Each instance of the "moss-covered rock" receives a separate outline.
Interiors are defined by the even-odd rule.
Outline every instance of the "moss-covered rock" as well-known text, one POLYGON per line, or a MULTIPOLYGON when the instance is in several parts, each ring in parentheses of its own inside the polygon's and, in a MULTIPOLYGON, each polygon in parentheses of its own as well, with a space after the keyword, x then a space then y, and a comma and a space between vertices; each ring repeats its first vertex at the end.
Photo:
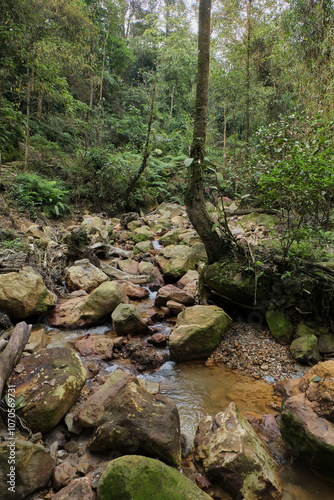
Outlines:
POLYGON ((277 219, 273 216, 263 213, 253 212, 251 213, 243 216, 241 220, 246 223, 247 223, 251 222, 259 226, 262 225, 268 227, 266 228, 270 228, 274 227, 277 223, 277 219))
POLYGON ((135 305, 131 304, 119 304, 115 309, 111 315, 113 323, 114 328, 117 334, 121 336, 130 334, 135 335, 145 334, 148 329, 147 323, 143 319, 140 314, 135 305))
POLYGON ((327 354, 334 353, 334 334, 332 333, 325 333, 327 334, 322 334, 319 338, 318 348, 320 353, 327 354))
POLYGON ((232 323, 231 318, 220 308, 216 306, 205 306, 197 305, 186 309, 178 315, 177 322, 169 340, 169 346, 171 354, 174 360, 178 362, 199 359, 206 359, 219 344, 223 337, 230 327, 232 323))
POLYGON ((164 234, 159 240, 160 243, 166 246, 175 244, 178 242, 180 234, 185 233, 187 230, 181 227, 177 227, 177 228, 171 230, 164 234))
POLYGON ((149 227, 144 225, 137 228, 132 232, 131 232, 130 236, 134 243, 136 243, 149 240, 153 240, 155 238, 154 237, 149 227))
POLYGON ((67 347, 56 347, 47 349, 42 349, 31 355, 20 360, 20 373, 14 372, 8 380, 8 384, 15 386, 15 397, 23 396, 26 405, 19 412, 24 419, 28 427, 35 431, 46 432, 54 428, 65 415, 78 398, 86 380, 86 371, 79 357, 74 350, 67 347))
POLYGON ((98 500, 115 500, 126 499, 147 500, 151 498, 155 500, 208 500, 211 498, 197 487, 194 483, 184 476, 178 471, 168 466, 162 462, 141 456, 132 455, 118 458, 109 463, 106 468, 99 481, 97 491, 98 500))
POLYGON ((188 270, 197 268, 196 266, 200 260, 192 248, 185 245, 167 245, 159 254, 157 260, 159 266, 163 275, 175 281, 181 278, 188 270))
POLYGON ((277 311, 273 310, 268 310, 266 313, 266 320, 268 324, 270 330, 273 336, 282 344, 286 344, 290 343, 292 337, 293 331, 293 326, 289 316, 284 310, 277 311))
POLYGON ((45 286, 41 277, 32 267, 25 267, 18 272, 11 272, 0 275, 0 309, 10 317, 16 319, 23 319, 33 315, 44 313, 53 306, 55 305, 55 297, 45 286))
POLYGON ((291 343, 290 347, 290 351, 293 357, 299 362, 303 363, 309 362, 316 363, 320 358, 318 346, 318 340, 315 335, 311 334, 312 335, 304 335, 297 338, 291 343))

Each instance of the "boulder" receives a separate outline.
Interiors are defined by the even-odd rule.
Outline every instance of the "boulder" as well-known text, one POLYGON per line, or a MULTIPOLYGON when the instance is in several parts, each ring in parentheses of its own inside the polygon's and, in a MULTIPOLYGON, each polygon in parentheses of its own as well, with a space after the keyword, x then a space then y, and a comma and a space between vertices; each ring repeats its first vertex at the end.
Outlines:
POLYGON ((180 288, 184 288, 184 287, 192 284, 195 283, 197 284, 199 279, 199 275, 198 271, 194 270, 189 270, 176 284, 177 287, 180 288))
POLYGON ((169 338, 169 346, 172 357, 177 362, 199 359, 206 359, 213 351, 218 346, 224 335, 228 331, 232 324, 232 319, 220 308, 216 306, 207 306, 197 305, 186 309, 178 315, 176 324, 169 338))
POLYGON ((182 210, 181 206, 175 203, 166 202, 162 202, 157 208, 157 213, 158 213, 163 217, 173 217, 182 215, 182 210))
POLYGON ((47 316, 48 321, 51 326, 67 328, 76 328, 97 325, 103 323, 113 311, 122 301, 122 290, 120 286, 117 282, 112 282, 106 281, 99 286, 87 296, 70 299, 56 306, 47 316))
POLYGON ((103 271, 92 264, 90 262, 88 259, 81 259, 83 260, 76 261, 74 265, 66 269, 65 274, 65 279, 67 287, 72 291, 77 290, 84 290, 87 292, 91 292, 101 284, 109 279, 107 275, 103 271))
POLYGON ((115 309, 111 315, 113 323, 114 328, 118 336, 134 335, 138 335, 147 333, 148 326, 146 322, 142 318, 136 307, 132 304, 119 304, 115 309))
POLYGON ((162 274, 170 279, 175 280, 179 280, 187 271, 191 269, 195 269, 196 265, 199 261, 194 251, 191 247, 184 245, 170 245, 162 249, 159 254, 157 258, 157 262, 161 270, 162 274))
POLYGON ((124 388, 129 382, 140 384, 134 375, 120 369, 117 369, 112 373, 104 384, 79 407, 79 411, 75 417, 75 425, 82 427, 96 427, 107 421, 109 418, 109 412, 112 412, 113 402, 116 397, 124 388))
POLYGON ((151 263, 149 262, 141 261, 139 264, 138 269, 138 273, 142 275, 147 275, 152 277, 152 285, 157 286, 162 286, 164 285, 164 281, 162 276, 158 268, 151 263))
POLYGON ((113 348, 114 344, 113 340, 110 335, 92 335, 88 334, 81 338, 75 341, 74 346, 77 351, 84 357, 88 356, 92 359, 111 360, 113 356, 113 348))
POLYGON ((181 289, 173 285, 165 285, 158 290, 155 300, 155 305, 158 307, 165 306, 167 302, 171 300, 177 302, 186 306, 194 305, 194 297, 186 292, 184 289, 181 289))
POLYGON ((16 319, 23 319, 33 315, 44 313, 50 308, 55 305, 55 297, 45 286, 41 277, 32 267, 25 267, 17 272, 11 272, 0 275, 0 309, 10 317, 16 319))
POLYGON ((180 234, 185 233, 187 230, 182 227, 178 227, 169 231, 159 238, 159 243, 160 243, 165 246, 176 244, 178 242, 180 234))
POLYGON ((87 233, 87 234, 92 235, 99 233, 105 229, 105 223, 103 219, 99 217, 95 216, 96 217, 86 217, 81 224, 81 229, 87 233))
POLYGON ((131 274, 133 275, 138 274, 138 267, 139 263, 136 261, 132 259, 128 258, 129 259, 120 260, 118 261, 118 265, 119 269, 126 273, 131 274))
POLYGON ((153 246, 151 241, 143 241, 136 243, 133 249, 134 256, 135 255, 137 255, 146 254, 150 252, 150 250, 153 250, 153 246))
POLYGON ((196 434, 194 443, 195 447, 195 460, 203 465, 207 477, 214 483, 218 484, 235 498, 270 500, 279 500, 282 496, 282 490, 278 473, 278 465, 271 457, 262 441, 232 402, 224 411, 219 413, 214 417, 207 416, 200 421, 196 434))
POLYGON ((34 432, 47 432, 54 428, 65 415, 78 398, 86 380, 86 371, 79 357, 72 348, 64 347, 56 347, 42 350, 20 360, 18 373, 14 371, 8 380, 8 384, 15 386, 15 397, 23 396, 26 404, 19 412, 24 419, 28 427, 34 432))
POLYGON ((24 349, 25 353, 26 352, 32 353, 37 351, 46 347, 48 342, 47 335, 44 327, 33 327, 30 334, 28 341, 24 349))
POLYGON ((281 310, 277 311, 273 310, 268 310, 266 313, 266 320, 268 324, 270 330, 273 336, 277 339, 279 343, 284 344, 289 344, 291 340, 293 331, 293 326, 291 321, 289 317, 285 311, 281 310))
POLYGON ((122 348, 122 354, 123 358, 129 358, 131 362, 139 372, 149 371, 153 371, 157 369, 163 365, 166 360, 166 354, 161 354, 157 352, 154 348, 141 339, 133 339, 125 343, 125 344, 122 348))
POLYGON ((53 471, 53 485, 55 492, 66 486, 73 480, 76 474, 76 469, 69 463, 65 461, 55 467, 53 471))
POLYGON ((326 333, 328 334, 323 334, 319 337, 318 348, 319 348, 319 352, 323 354, 329 354, 334 353, 334 334, 332 333, 326 333))
POLYGON ((169 217, 158 217, 160 216, 155 214, 154 217, 150 216, 150 220, 147 222, 151 230, 158 235, 166 233, 171 227, 171 222, 169 217))
POLYGON ((149 292, 147 289, 135 284, 131 283, 130 281, 122 280, 117 280, 124 294, 125 293, 129 298, 136 299, 141 299, 146 298, 149 296, 149 292))
POLYGON ((283 404, 282 402, 280 429, 283 440, 289 450, 307 464, 317 473, 334 481, 334 470, 333 466, 334 460, 334 360, 319 363, 310 369, 307 374, 299 379, 291 379, 284 385, 283 404))
POLYGON ((138 243, 144 241, 151 240, 155 239, 149 227, 144 225, 135 229, 130 235, 130 236, 134 243, 138 243))
POLYGON ((318 340, 315 335, 311 334, 312 335, 303 335, 297 338, 291 343, 290 347, 290 351, 292 355, 298 362, 305 363, 309 362, 314 363, 318 362, 320 358, 318 346, 318 340))
POLYGON ((202 491, 189 479, 176 470, 162 462, 141 456, 131 455, 126 455, 109 462, 99 481, 97 489, 98 500, 113 500, 128 499, 145 500, 149 499, 160 500, 210 500, 211 497, 202 491))
POLYGON ((264 226, 268 228, 272 228, 276 225, 278 221, 275 217, 268 214, 253 212, 252 213, 245 215, 241 219, 243 223, 252 223, 257 226, 264 226))
POLYGON ((69 485, 59 491, 54 495, 53 495, 51 500, 69 500, 67 499, 76 500, 96 500, 96 496, 91 487, 91 482, 88 476, 78 479, 73 480, 69 485))
POLYGON ((152 395, 144 388, 139 386, 134 382, 129 382, 116 396, 108 409, 108 415, 105 422, 96 429, 88 443, 88 450, 93 451, 99 451, 111 449, 120 451, 124 453, 137 453, 157 458, 173 466, 179 466, 181 459, 181 447, 179 415, 175 404, 160 394, 152 395))
POLYGON ((49 450, 46 450, 41 444, 34 444, 28 441, 21 439, 16 439, 12 441, 5 441, 0 443, 0 498, 5 499, 22 500, 34 492, 45 487, 51 477, 55 462, 49 450), (13 484, 6 482, 12 480, 13 484), (11 458, 15 461, 10 462, 11 458))

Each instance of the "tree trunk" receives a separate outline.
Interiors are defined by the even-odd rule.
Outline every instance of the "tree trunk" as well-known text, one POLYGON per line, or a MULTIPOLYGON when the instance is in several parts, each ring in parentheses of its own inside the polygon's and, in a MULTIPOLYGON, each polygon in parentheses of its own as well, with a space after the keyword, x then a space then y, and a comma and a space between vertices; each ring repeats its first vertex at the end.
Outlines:
POLYGON ((206 211, 203 188, 203 174, 202 174, 205 151, 206 132, 207 128, 208 98, 209 74, 210 40, 211 0, 200 0, 199 9, 198 61, 195 116, 193 137, 193 141, 190 155, 193 160, 189 168, 189 177, 188 186, 185 198, 185 202, 188 215, 195 229, 204 243, 209 263, 217 262, 222 256, 227 243, 224 241, 213 228, 213 222, 206 211))
POLYGON ((149 149, 149 142, 152 122, 154 105, 155 98, 156 92, 156 83, 154 83, 151 102, 150 113, 148 119, 148 127, 145 146, 144 148, 143 155, 142 163, 140 168, 133 178, 129 185, 127 189, 124 197, 126 206, 128 203, 129 196, 133 190, 135 185, 146 168, 148 159, 150 154, 149 149))
POLYGON ((247 14, 247 41, 246 64, 246 98, 245 121, 245 138, 246 146, 248 146, 249 140, 249 119, 250 97, 250 37, 251 27, 250 23, 251 5, 251 0, 247 0, 247 6, 246 10, 247 14))
POLYGON ((31 92, 34 75, 34 73, 33 68, 30 74, 30 70, 28 65, 27 72, 27 80, 28 78, 27 87, 27 109, 26 113, 27 121, 26 128, 25 149, 25 151, 24 172, 26 172, 28 167, 29 144, 30 132, 30 110, 31 92))
POLYGON ((2 395, 2 394, 5 383, 11 372, 14 367, 19 360, 30 335, 31 329, 31 325, 28 325, 24 322, 19 322, 16 326, 10 338, 6 347, 2 353, 0 357, 0 400, 2 395))

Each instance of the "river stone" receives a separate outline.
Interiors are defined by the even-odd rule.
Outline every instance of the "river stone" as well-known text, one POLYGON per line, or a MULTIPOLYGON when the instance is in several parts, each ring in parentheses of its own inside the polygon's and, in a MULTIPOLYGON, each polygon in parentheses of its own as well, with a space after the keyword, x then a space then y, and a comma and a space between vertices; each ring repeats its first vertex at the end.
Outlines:
POLYGON ((129 259, 119 260, 118 262, 118 266, 120 270, 129 274, 135 275, 138 274, 138 267, 139 263, 136 261, 132 259, 128 258, 129 259))
POLYGON ((276 311, 274 310, 268 310, 265 316, 270 330, 273 336, 277 339, 279 343, 284 344, 288 344, 290 343, 293 331, 293 326, 289 317, 283 310, 276 311))
POLYGON ((90 359, 111 360, 113 356, 113 350, 114 344, 113 340, 110 335, 100 335, 102 334, 92 335, 88 334, 81 338, 75 341, 74 345, 75 349, 79 352, 81 356, 85 357, 89 356, 90 359))
POLYGON ((111 316, 113 323, 114 328, 118 336, 136 335, 145 334, 148 328, 147 324, 142 318, 136 307, 132 304, 119 304, 113 312, 111 316))
POLYGON ((122 301, 122 290, 120 286, 117 282, 106 281, 99 286, 87 296, 74 298, 61 303, 54 308, 47 316, 48 321, 51 326, 67 328, 76 328, 97 325, 102 323, 122 301))
POLYGON ((186 306, 194 305, 194 297, 188 293, 183 289, 181 289, 173 285, 165 285, 158 290, 155 300, 155 306, 160 307, 165 305, 170 300, 177 302, 186 306))
POLYGON ((195 460, 203 464, 207 476, 213 483, 217 483, 231 494, 233 498, 244 498, 248 500, 279 500, 282 496, 282 490, 278 473, 278 465, 271 457, 262 441, 232 402, 224 411, 219 413, 214 417, 207 416, 200 421, 196 434, 194 443, 195 449, 195 460))
POLYGON ((283 402, 281 412, 280 430, 284 442, 289 450, 312 468, 316 473, 333 481, 334 475, 334 361, 330 360, 318 364, 311 368, 306 375, 299 379, 291 379, 284 386, 283 402))
POLYGON ((69 267, 65 271, 65 279, 67 287, 72 291, 77 290, 84 290, 87 292, 91 292, 101 284, 109 279, 107 275, 103 271, 92 264, 90 262, 88 259, 81 259, 83 260, 76 261, 74 266, 69 267))
POLYGON ((189 479, 173 468, 160 461, 141 456, 131 455, 126 455, 109 462, 99 481, 97 489, 97 494, 98 500, 114 500, 127 499, 146 500, 150 499, 159 500, 210 500, 211 497, 202 491, 189 479))
POLYGON ((140 385, 135 375, 134 375, 119 369, 112 373, 104 384, 79 407, 79 411, 75 417, 75 425, 82 427, 96 427, 109 420, 109 412, 112 412, 113 402, 116 396, 123 390, 125 386, 131 382, 140 385))
POLYGON ((73 480, 69 485, 62 489, 52 496, 52 500, 96 500, 96 496, 91 487, 91 482, 89 476, 85 476, 85 477, 78 479, 73 480))
POLYGON ((48 340, 46 332, 44 327, 33 327, 30 334, 28 341, 24 349, 25 352, 33 353, 43 348, 47 347, 48 340))
POLYGON ((105 223, 103 219, 99 217, 95 216, 96 217, 89 217, 85 218, 81 224, 81 229, 85 231, 87 234, 92 235, 100 232, 105 229, 105 223))
POLYGON ((218 346, 224 335, 228 331, 232 324, 232 320, 222 309, 217 306, 207 306, 197 305, 186 309, 178 315, 176 325, 169 338, 169 346, 172 357, 177 362, 199 359, 206 359, 213 351, 218 346))
POLYGON ((137 255, 149 253, 153 248, 152 243, 151 241, 143 241, 135 244, 133 251, 134 255, 137 255))
POLYGON ((164 281, 162 276, 158 268, 151 263, 149 262, 141 261, 139 264, 138 269, 138 273, 141 275, 148 275, 152 277, 152 285, 157 286, 162 286, 164 285, 164 281))
POLYGON ((334 335, 333 333, 329 333, 327 334, 322 334, 319 338, 318 349, 319 347, 319 352, 323 354, 327 354, 334 353, 334 335))
POLYGON ((47 349, 42 349, 31 355, 21 359, 19 365, 21 373, 13 372, 8 381, 9 385, 15 386, 15 394, 16 398, 22 395, 26 404, 20 411, 20 415, 24 418, 27 426, 34 432, 47 432, 54 428, 65 415, 78 398, 86 380, 86 371, 79 357, 73 349, 66 347, 55 347, 47 349))
POLYGON ((160 268, 163 275, 169 278, 174 280, 178 280, 190 269, 195 269, 198 259, 195 253, 191 247, 184 245, 169 245, 162 249, 157 258, 157 262, 160 268))
POLYGON ((45 487, 51 477, 55 462, 49 450, 46 450, 41 444, 34 444, 28 441, 21 439, 15 439, 15 441, 5 441, 0 443, 0 498, 5 499, 22 500, 34 492, 45 487), (10 479, 7 475, 10 472, 9 455, 10 450, 9 445, 15 442, 15 492, 7 490, 11 485, 6 482, 10 479))
POLYGON ((159 217, 158 215, 154 215, 154 217, 149 220, 148 219, 148 224, 151 230, 155 233, 160 235, 166 233, 171 227, 171 222, 169 217, 159 217))
POLYGON ((155 239, 149 227, 145 225, 135 229, 133 232, 131 232, 130 236, 134 243, 138 243, 144 241, 151 240, 155 239))
POLYGON ((180 234, 187 232, 186 228, 181 227, 177 227, 169 231, 159 238, 159 242, 163 245, 166 246, 170 245, 175 244, 178 242, 180 234))
POLYGON ((180 215, 182 215, 182 210, 181 206, 175 203, 166 202, 162 202, 157 208, 157 211, 161 216, 166 217, 174 217, 180 215))
POLYGON ((129 298, 140 299, 141 299, 149 297, 149 292, 147 289, 132 283, 130 281, 122 280, 117 280, 122 290, 129 298))
POLYGON ((17 272, 11 272, 0 275, 0 308, 2 312, 8 314, 9 317, 17 319, 23 319, 33 315, 44 313, 50 308, 55 305, 55 296, 45 286, 41 276, 31 267, 25 267, 17 272))
POLYGON ((291 343, 290 347, 290 351, 294 359, 299 362, 304 363, 310 362, 314 363, 318 362, 320 358, 318 346, 318 338, 314 335, 304 335, 297 338, 291 343))
POLYGON ((157 458, 173 466, 181 465, 181 444, 179 414, 175 404, 162 395, 152 395, 145 389, 134 382, 130 382, 117 394, 108 410, 108 419, 97 428, 88 443, 88 450, 93 451, 99 451, 111 449, 120 451, 124 453, 137 453, 157 458))

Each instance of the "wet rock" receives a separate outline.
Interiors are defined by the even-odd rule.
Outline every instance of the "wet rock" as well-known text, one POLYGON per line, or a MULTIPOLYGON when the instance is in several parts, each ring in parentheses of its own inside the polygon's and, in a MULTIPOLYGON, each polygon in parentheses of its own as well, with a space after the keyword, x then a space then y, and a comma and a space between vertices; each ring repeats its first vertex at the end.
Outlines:
POLYGON ((47 335, 44 327, 33 327, 31 331, 31 333, 27 343, 24 349, 27 352, 32 353, 37 351, 47 346, 47 335))
POLYGON ((193 248, 185 245, 169 245, 162 250, 157 257, 157 261, 163 275, 169 278, 169 279, 178 280, 190 269, 195 269, 196 265, 199 261, 199 260, 194 251, 193 248))
POLYGON ((234 403, 230 403, 224 412, 220 412, 214 417, 205 417, 199 424, 195 438, 195 460, 203 464, 206 474, 211 481, 218 484, 229 492, 235 498, 255 499, 268 500, 278 500, 283 496, 278 471, 278 466, 268 453, 265 446, 250 425, 242 416, 234 403))
POLYGON ((304 363, 309 362, 314 363, 318 362, 320 358, 318 346, 318 338, 314 335, 302 335, 293 341, 290 346, 290 350, 293 357, 299 362, 304 363))
POLYGON ((118 266, 120 270, 129 274, 134 274, 132 275, 138 274, 138 267, 139 263, 136 261, 132 259, 125 259, 123 260, 119 260, 118 262, 118 266))
POLYGON ((285 444, 292 453, 308 464, 312 469, 323 477, 334 480, 334 471, 333 467, 334 457, 334 361, 328 361, 316 364, 308 373, 299 379, 292 379, 285 383, 280 426, 282 437, 285 444))
POLYGON ((48 314, 47 318, 50 325, 65 328, 76 328, 101 324, 113 311, 122 301, 122 290, 120 286, 117 282, 110 282, 108 281, 103 283, 87 296, 70 299, 58 305, 48 314))
POLYGON ((57 491, 64 487, 68 485, 73 478, 74 478, 76 474, 76 470, 67 462, 63 462, 63 463, 55 467, 53 471, 53 486, 55 490, 56 491, 57 491))
POLYGON ((171 465, 176 466, 180 465, 181 457, 180 427, 178 411, 175 404, 162 395, 152 395, 134 382, 129 382, 113 400, 108 412, 108 419, 95 430, 88 444, 88 449, 92 451, 100 451, 110 449, 146 455, 156 457, 171 465))
POLYGON ((172 300, 168 300, 167 304, 166 305, 167 307, 171 312, 173 314, 176 316, 186 308, 186 306, 185 305, 178 302, 172 300))
POLYGON ((75 349, 79 352, 81 356, 88 357, 95 359, 110 360, 113 356, 113 349, 114 345, 113 340, 110 336, 104 335, 93 335, 87 334, 82 338, 76 341, 74 344, 75 349))
POLYGON ((86 381, 86 372, 79 357, 74 350, 67 347, 56 347, 47 349, 43 349, 25 358, 21 359, 20 364, 24 369, 18 373, 13 373, 7 383, 15 386, 15 397, 23 395, 26 406, 20 410, 20 414, 24 419, 27 426, 33 431, 47 432, 55 427, 59 421, 63 418, 79 396, 80 392, 86 381))
POLYGON ((131 340, 123 346, 122 351, 123 357, 130 358, 131 362, 136 368, 139 372, 150 371, 156 370, 158 368, 164 363, 166 359, 166 355, 159 354, 153 347, 149 345, 145 342, 141 340, 131 340))
POLYGON ((45 487, 51 477, 55 462, 49 451, 39 444, 35 444, 21 439, 15 439, 15 441, 5 441, 0 443, 0 498, 6 499, 21 500, 36 491, 45 487), (11 464, 9 462, 11 451, 14 457, 14 469, 10 469, 11 464), (14 470, 13 481, 13 485, 6 482, 12 478, 6 475, 14 470), (15 486, 13 491, 8 490, 11 486, 15 486))
POLYGON ((289 317, 284 311, 278 311, 270 310, 266 312, 266 319, 269 327, 272 334, 280 343, 285 344, 289 344, 291 340, 293 331, 293 326, 289 317))
POLYGON ((0 275, 0 309, 11 318, 19 319, 23 319, 33 315, 44 313, 53 306, 55 305, 55 297, 45 286, 41 277, 32 267, 25 267, 17 272, 11 272, 0 275))
POLYGON ((157 333, 148 338, 147 341, 148 343, 154 345, 158 347, 162 347, 166 346, 166 342, 167 342, 165 335, 158 333, 157 333))
POLYGON ((119 336, 131 334, 132 335, 139 335, 147 333, 147 324, 142 318, 136 307, 132 304, 119 304, 115 309, 111 315, 113 323, 114 328, 116 332, 119 336))
POLYGON ((121 457, 109 462, 99 481, 97 490, 98 500, 118 500, 121 498, 141 498, 145 499, 154 498, 156 500, 171 500, 175 499, 190 500, 208 500, 212 498, 203 492, 190 480, 184 476, 178 471, 168 466, 162 462, 141 456, 132 455, 121 457))
POLYGON ((193 305, 194 301, 194 298, 184 290, 177 287, 173 285, 165 285, 158 290, 155 300, 155 306, 159 307, 164 306, 171 300, 188 306, 193 305))
POLYGON ((76 500, 95 500, 96 496, 91 487, 91 482, 88 476, 78 479, 73 480, 69 485, 64 488, 62 488, 59 492, 52 496, 52 500, 69 500, 67 499, 76 500))
POLYGON ((172 357, 177 362, 198 359, 206 359, 218 345, 232 324, 231 318, 220 308, 216 306, 202 306, 198 305, 186 309, 178 315, 177 321, 169 339, 169 346, 172 357))
POLYGON ((79 290, 84 290, 87 292, 91 292, 101 284, 109 279, 107 275, 103 271, 92 264, 90 262, 88 259, 81 259, 83 260, 76 261, 74 266, 67 268, 65 272, 65 279, 67 287, 72 291, 79 290))
POLYGON ((148 297, 149 296, 149 292, 147 289, 124 280, 117 280, 117 281, 121 287, 123 292, 130 298, 135 299, 143 299, 148 297))
POLYGON ((118 368, 116 371, 112 373, 105 383, 91 396, 81 405, 74 421, 76 426, 87 427, 96 427, 109 419, 109 412, 113 405, 113 402, 116 397, 124 388, 128 384, 132 382, 138 383, 137 378, 133 375, 118 368))

